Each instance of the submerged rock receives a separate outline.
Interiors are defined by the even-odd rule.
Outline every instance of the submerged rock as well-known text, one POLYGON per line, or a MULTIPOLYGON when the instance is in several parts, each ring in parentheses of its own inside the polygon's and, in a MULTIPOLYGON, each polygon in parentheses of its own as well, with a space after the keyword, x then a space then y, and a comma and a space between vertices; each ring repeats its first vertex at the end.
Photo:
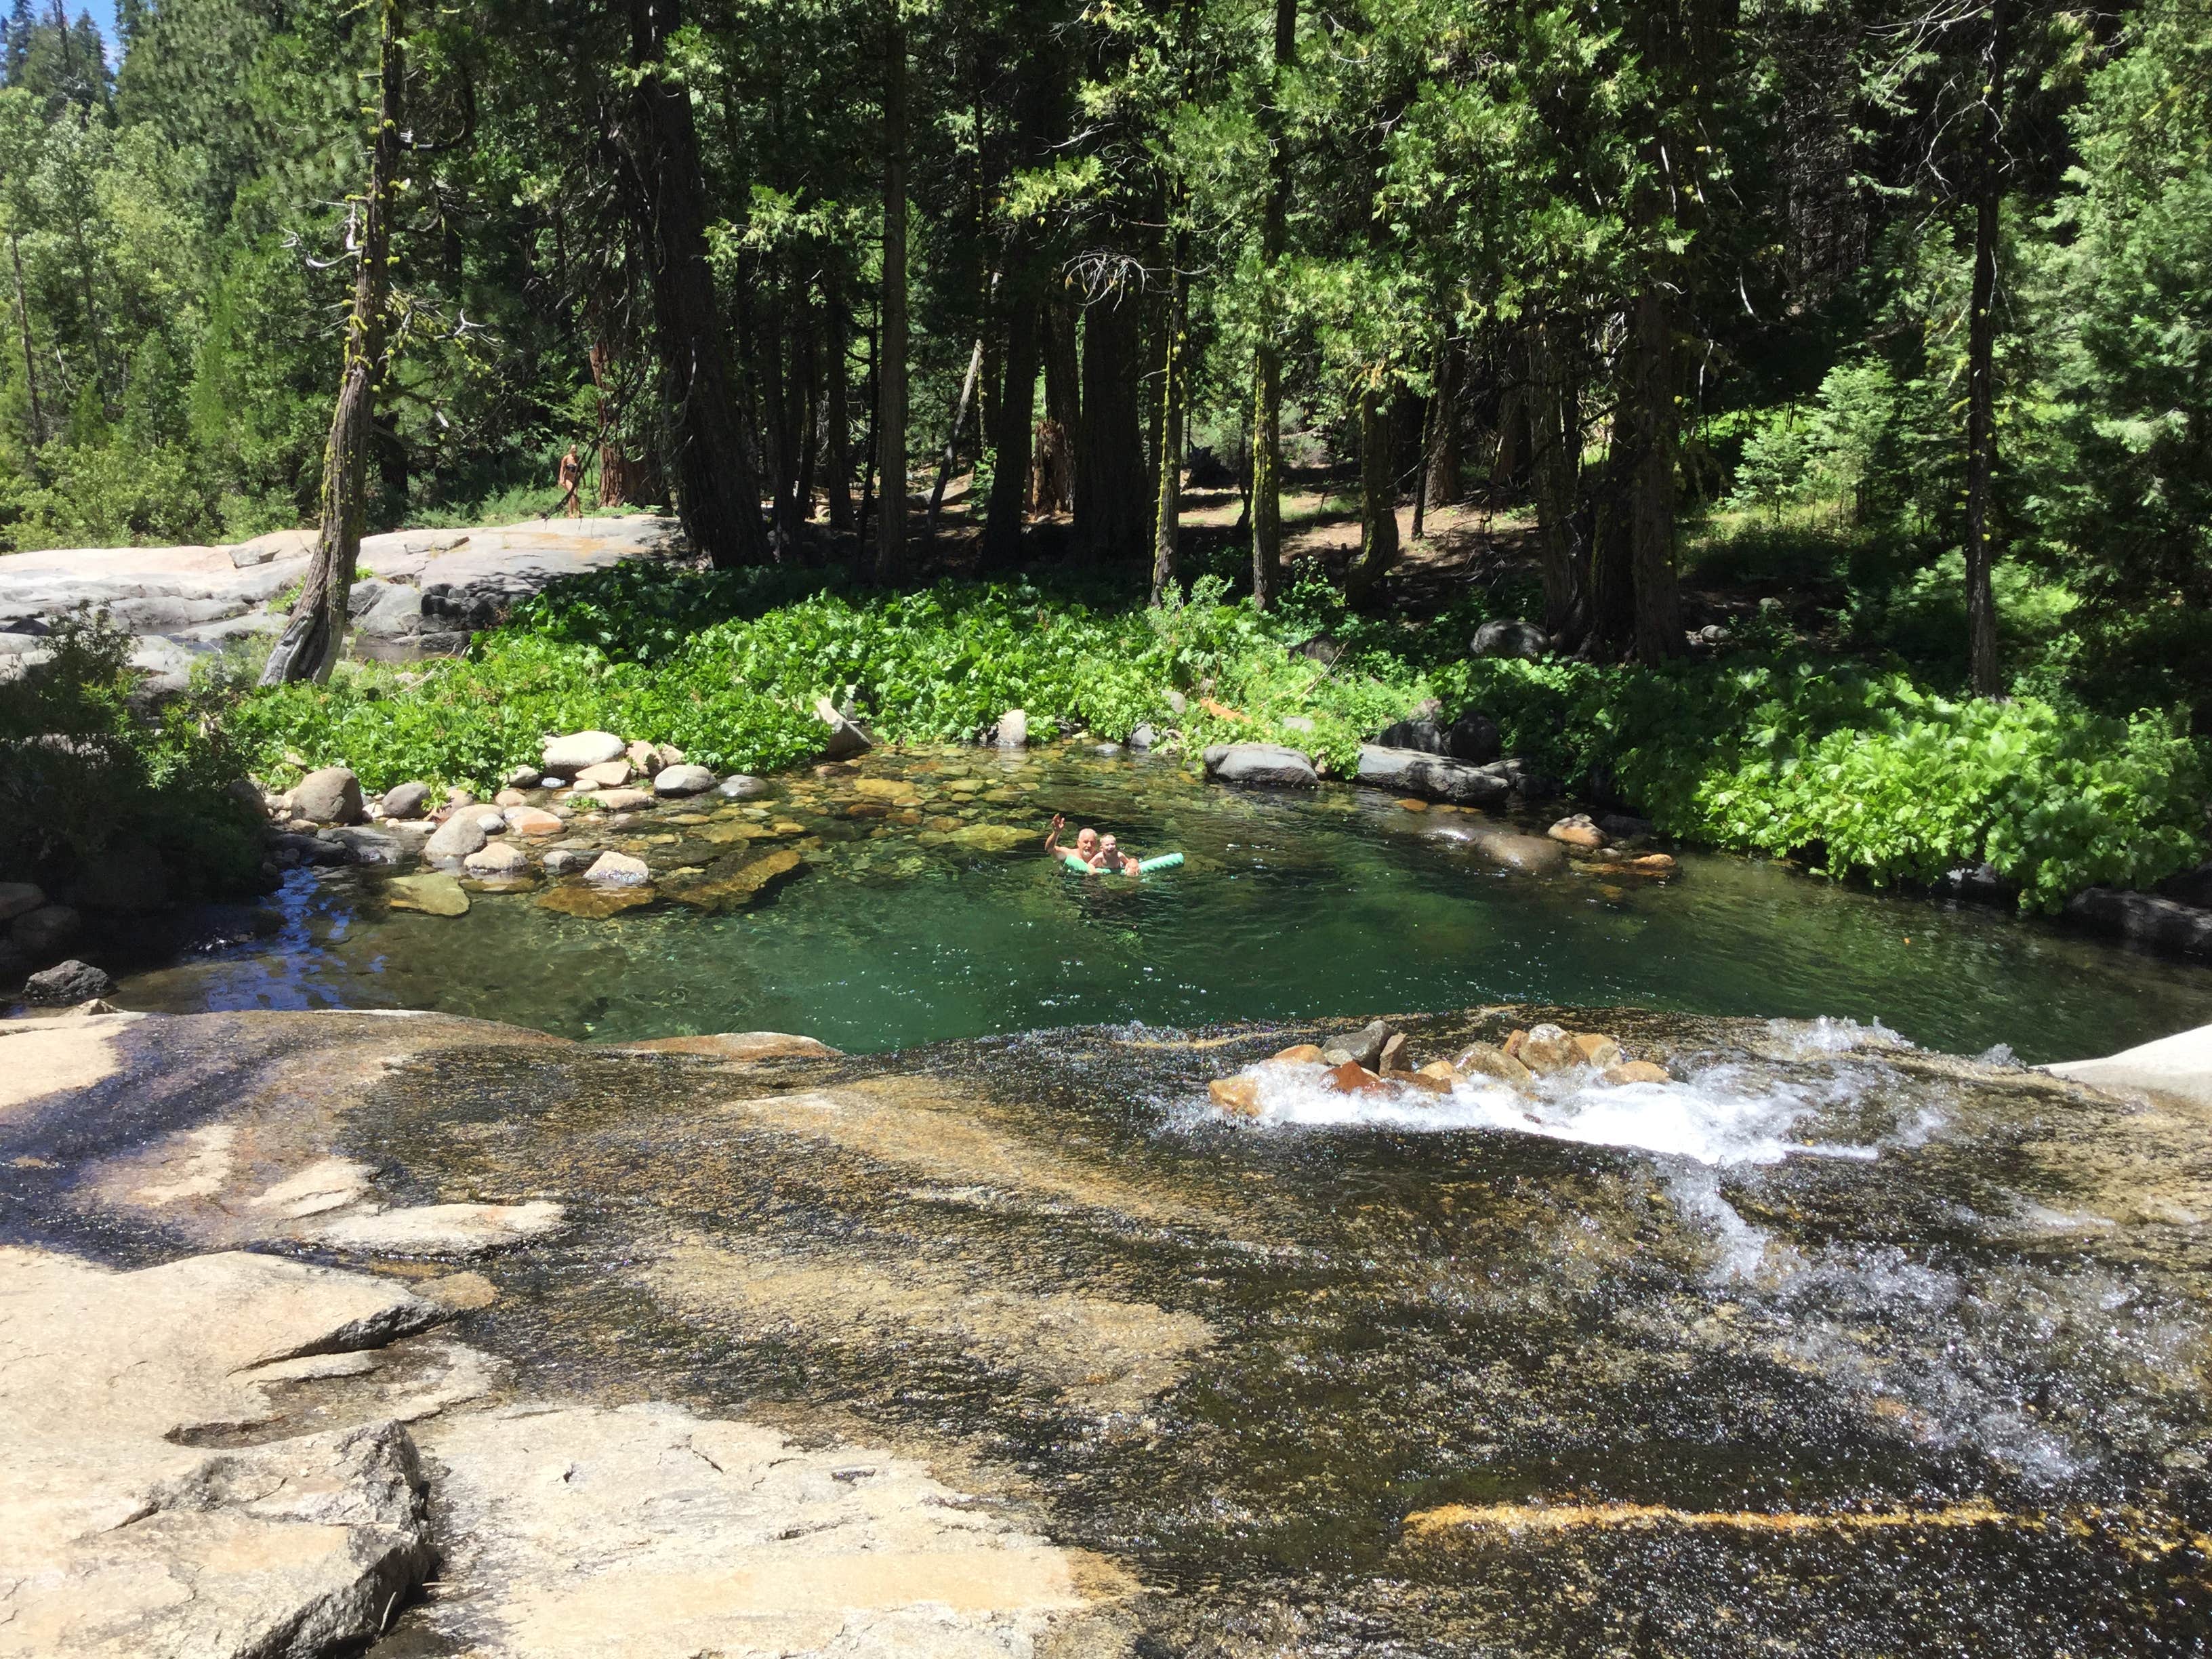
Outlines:
POLYGON ((747 908, 782 881, 805 868, 801 854, 786 847, 735 866, 717 865, 694 880, 679 884, 671 881, 666 896, 678 902, 716 915, 747 908))
POLYGON ((541 895, 537 901, 538 908, 587 920, 605 920, 630 909, 652 905, 658 896, 649 886, 598 887, 578 884, 563 884, 541 895))
POLYGON ((387 902, 392 908, 444 917, 456 917, 467 914, 471 904, 468 895, 453 875, 441 872, 426 872, 395 878, 384 889, 387 902))

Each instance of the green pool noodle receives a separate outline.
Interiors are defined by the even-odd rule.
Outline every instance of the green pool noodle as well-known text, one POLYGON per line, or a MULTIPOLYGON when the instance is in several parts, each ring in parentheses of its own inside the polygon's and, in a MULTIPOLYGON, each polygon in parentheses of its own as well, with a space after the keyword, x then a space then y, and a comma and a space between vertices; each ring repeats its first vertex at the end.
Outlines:
POLYGON ((1180 853, 1170 853, 1140 860, 1139 866, 1139 872, 1146 872, 1180 866, 1184 861, 1184 855, 1180 853))

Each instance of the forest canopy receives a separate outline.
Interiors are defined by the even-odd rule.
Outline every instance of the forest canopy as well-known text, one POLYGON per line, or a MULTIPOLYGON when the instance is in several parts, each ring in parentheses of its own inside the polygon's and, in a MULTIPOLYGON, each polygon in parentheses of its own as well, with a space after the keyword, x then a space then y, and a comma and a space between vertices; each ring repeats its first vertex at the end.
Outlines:
POLYGON ((0 362, 0 536, 12 547, 236 539, 323 517, 334 396, 363 350, 364 525, 476 522, 549 510, 557 458, 577 446, 588 504, 669 506, 716 564, 847 562, 885 582, 922 575, 904 513, 861 514, 887 493, 929 491, 941 449, 974 470, 983 574, 1033 559, 1033 509, 1072 507, 1063 558, 1149 573, 1155 596, 1188 577, 1174 509, 1186 472, 1231 480, 1243 496, 1237 587, 1269 605, 1281 584, 1278 493, 1290 471, 1334 472, 1361 524, 1345 596, 1370 603, 1402 555, 1398 507, 1473 501, 1525 517, 1540 586, 1525 607, 1558 646, 1592 659, 1661 662, 1685 648, 1684 580, 1723 574, 1822 596, 1833 643, 1897 652, 1963 690, 2075 696, 2112 709, 2212 709, 2212 0, 2073 9, 2008 0, 501 0, 453 9, 391 0, 125 0, 116 39, 15 0, 0 90, 0 212, 10 327, 0 362), (378 329, 360 334, 358 298, 374 262, 378 329))

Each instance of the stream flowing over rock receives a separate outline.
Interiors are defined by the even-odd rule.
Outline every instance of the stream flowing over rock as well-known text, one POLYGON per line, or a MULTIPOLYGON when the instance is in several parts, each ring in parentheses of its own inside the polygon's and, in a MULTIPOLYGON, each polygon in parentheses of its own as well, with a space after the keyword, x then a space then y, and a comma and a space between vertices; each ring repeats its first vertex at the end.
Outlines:
POLYGON ((1929 1653, 1972 1628, 1978 1654, 2122 1657, 2202 1647, 2205 1267, 2194 1233, 2212 1200, 2204 1037, 2100 1064, 2112 1088, 1917 1049, 1875 1028, 1523 1006, 1351 1024, 1076 1028, 854 1059, 775 1033, 706 1034, 606 1048, 434 1014, 79 1015, 0 1024, 0 1655, 676 1659, 743 1652, 854 1656, 1557 1655, 1610 1651, 1627 1620, 1661 1652, 1929 1653))

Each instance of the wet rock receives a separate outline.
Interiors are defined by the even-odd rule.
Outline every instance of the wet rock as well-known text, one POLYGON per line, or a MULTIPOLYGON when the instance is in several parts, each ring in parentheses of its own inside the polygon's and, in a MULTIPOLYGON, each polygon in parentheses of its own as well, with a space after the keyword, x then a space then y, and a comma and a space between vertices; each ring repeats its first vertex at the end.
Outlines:
POLYGON ((687 797, 703 793, 716 787, 715 775, 706 767, 687 764, 676 764, 661 768, 653 776, 654 793, 665 797, 687 797))
POLYGON ((1613 1065, 1603 1070, 1602 1079, 1607 1084, 1618 1086, 1636 1084, 1659 1084, 1671 1081, 1670 1074, 1662 1067, 1651 1062, 1642 1060, 1628 1060, 1613 1065))
POLYGON ((544 772, 573 778, 587 768, 613 761, 625 755, 625 741, 613 733, 599 731, 586 731, 547 740, 543 753, 544 772))
POLYGON ((1549 874, 1560 870, 1565 863, 1564 848, 1549 839, 1492 827, 1480 827, 1472 832, 1468 839, 1482 855, 1504 866, 1528 874, 1549 874))
POLYGON ((1408 1041, 1403 1034, 1393 1031, 1382 1045, 1374 1069, 1385 1075, 1412 1071, 1408 1041))
POLYGON ((739 801, 763 799, 772 793, 772 787, 766 780, 750 775, 738 774, 724 778, 715 791, 725 799, 739 801))
POLYGON ((442 872, 425 872, 397 878, 386 884, 385 890, 387 903, 395 908, 451 918, 468 914, 471 905, 469 896, 454 876, 442 872))
POLYGON ((1587 814, 1577 814, 1561 819, 1552 824, 1547 831, 1548 838, 1571 847, 1589 850, 1602 849, 1607 843, 1607 837, 1587 814))
POLYGON ((1364 744, 1360 748, 1356 778, 1358 783, 1399 795, 1466 805, 1491 806, 1504 805, 1512 792, 1508 780, 1488 769, 1415 750, 1364 744))
POLYGON ((313 1228, 306 1237, 329 1247, 367 1255, 459 1256, 479 1255, 548 1237, 562 1231, 567 1224, 562 1205, 543 1200, 510 1206, 474 1203, 455 1203, 395 1208, 368 1214, 347 1216, 313 1228))
POLYGON ((1449 1085, 1456 1079, 1457 1069, 1450 1060, 1436 1060, 1418 1067, 1415 1075, 1442 1080, 1449 1085))
POLYGON ((1422 714, 1385 728, 1376 739, 1377 747, 1412 750, 1478 765, 1496 762, 1503 753, 1500 734, 1496 724, 1480 713, 1470 711, 1447 726, 1432 714, 1422 714))
POLYGON ((1210 1100, 1216 1108, 1226 1114, 1247 1117, 1258 1117, 1261 1113, 1259 1079, 1249 1075, 1239 1075, 1211 1080, 1207 1085, 1210 1100))
POLYGON ((805 868, 801 854, 787 847, 732 867, 715 866, 694 881, 669 886, 667 896, 676 902, 714 914, 722 914, 749 907, 784 880, 805 868))
POLYGON ((374 1171, 370 1165, 351 1159, 326 1157, 276 1182, 246 1201, 248 1210, 271 1212, 286 1219, 303 1219, 357 1204, 367 1197, 374 1171))
POLYGON ((35 1006, 70 1006, 107 995, 114 989, 112 980, 102 970, 82 961, 72 959, 27 977, 23 988, 24 1000, 35 1006))
POLYGON ((465 858, 483 849, 489 839, 477 814, 462 811, 451 817, 428 838, 422 851, 425 860, 441 866, 458 865, 465 858))
POLYGON ((1610 841, 1616 842, 1635 842, 1649 839, 1655 832, 1655 825, 1648 819, 1627 814, 1605 813, 1596 818, 1598 827, 1610 841))
POLYGON ((1378 1066, 1387 1045, 1395 1034, 1386 1022, 1376 1020, 1354 1032, 1336 1036, 1326 1045, 1328 1051, 1343 1054, 1364 1068, 1373 1069, 1378 1066))
POLYGON ((1583 1064, 1583 1057, 1571 1036, 1558 1025, 1545 1024, 1530 1029, 1513 1053, 1522 1064, 1539 1076, 1556 1074, 1583 1064))
POLYGON ((1387 1083, 1419 1093, 1435 1096, 1447 1095, 1452 1091, 1455 1079, 1448 1070, 1439 1073, 1425 1068, 1419 1071, 1385 1073, 1384 1079, 1387 1083))
POLYGON ((429 785, 418 781, 406 781, 387 791, 382 799, 382 815, 386 817, 404 820, 417 818, 423 814, 430 793, 429 785))
POLYGON ((840 761, 871 750, 875 745, 873 738, 862 726, 840 712, 828 696, 817 696, 813 708, 817 717, 827 729, 822 753, 830 761, 840 761))
POLYGON ((511 834, 534 838, 559 835, 565 826, 562 819, 554 813, 537 807, 524 805, 509 809, 506 814, 507 825, 511 834))
POLYGON ((839 1058, 842 1052, 810 1037, 781 1033, 760 1031, 667 1037, 621 1045, 621 1053, 669 1053, 704 1056, 735 1061, 750 1062, 776 1059, 839 1058))
POLYGON ((1147 722, 1139 724, 1132 730, 1127 741, 1129 749, 1138 750, 1148 750, 1156 745, 1157 733, 1152 725, 1147 722))
POLYGON ((1354 1094, 1387 1091, 1390 1086, 1382 1079, 1354 1060, 1347 1060, 1331 1068, 1322 1078, 1323 1085, 1339 1092, 1354 1094))
POLYGON ((992 740, 999 747, 1004 749, 1019 749, 1026 746, 1030 738, 1028 717, 1024 710, 1011 708, 1003 712, 993 729, 992 740))
POLYGON ((558 848, 547 852, 543 858, 543 866, 548 874, 557 876, 577 872, 587 868, 598 856, 597 849, 577 848, 558 848))
POLYGON ((543 894, 536 902, 542 908, 587 920, 604 921, 630 909, 648 906, 654 902, 657 896, 651 887, 595 887, 581 884, 564 884, 543 894))
POLYGON ((947 842, 973 850, 1000 854, 1040 846, 1042 839, 1037 832, 1015 826, 995 823, 976 823, 965 825, 945 836, 947 842))
POLYGON ((1207 774, 1218 781, 1254 787, 1313 787, 1319 781, 1313 764, 1306 754, 1282 745, 1253 743, 1212 745, 1204 750, 1203 760, 1207 774))
POLYGON ((1478 658, 1518 658, 1533 659, 1542 657, 1550 648, 1550 640, 1541 629, 1524 620, 1485 622, 1478 629, 1471 642, 1472 653, 1478 658))
POLYGON ((1579 1033, 1573 1036, 1572 1041, 1583 1065, 1603 1071, 1623 1063, 1622 1052, 1617 1042, 1608 1036, 1592 1033, 1579 1033))
POLYGON ((82 919, 75 908, 48 903, 19 915, 11 924, 9 935, 13 945, 34 961, 47 961, 74 940, 81 931, 82 919))
POLYGON ((531 867, 529 858, 520 848, 507 842, 499 842, 489 845, 464 860, 464 867, 470 875, 483 879, 507 879, 526 874, 531 867))
POLYGON ((2186 957, 2212 959, 2212 910, 2150 894, 2093 887, 2068 902, 2065 917, 2076 925, 2147 951, 2186 957))
POLYGON ((576 788, 617 788, 629 783, 632 775, 632 769, 628 759, 618 759, 580 769, 574 775, 576 788))
POLYGON ((1323 1051, 1320 1047, 1311 1044, 1298 1044, 1285 1048, 1271 1057, 1274 1062, 1288 1064, 1310 1064, 1322 1062, 1323 1051))
POLYGON ((649 792, 629 788, 602 788, 591 792, 588 798, 605 810, 611 811, 633 811, 654 804, 656 797, 649 792))
POLYGON ((330 767, 312 771, 289 792, 289 800, 295 814, 318 823, 357 824, 364 820, 362 793, 356 775, 344 767, 330 767))
POLYGON ((37 884, 18 882, 0 882, 0 921, 11 921, 17 917, 44 906, 46 896, 37 884))
POLYGON ((592 885, 603 887, 635 887, 648 884, 651 878, 651 869, 643 860, 629 854, 609 851, 601 854, 584 873, 584 879, 592 885))
POLYGON ((1609 867, 1620 872, 1650 878, 1667 878, 1679 872, 1678 861, 1668 854, 1651 853, 1621 860, 1609 867))

